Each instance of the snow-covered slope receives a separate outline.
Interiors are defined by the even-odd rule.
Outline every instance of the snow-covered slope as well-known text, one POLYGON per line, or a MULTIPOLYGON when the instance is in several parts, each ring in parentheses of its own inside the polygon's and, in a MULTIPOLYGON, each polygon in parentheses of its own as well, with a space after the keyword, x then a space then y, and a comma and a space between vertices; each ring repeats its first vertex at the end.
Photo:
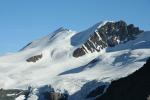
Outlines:
MULTIPOLYGON (((91 28, 88 29, 88 36, 86 31, 80 32, 80 34, 76 32, 67 29, 61 28, 50 34, 40 39, 35 40, 25 47, 20 51, 16 53, 9 54, 0 57, 0 88, 10 89, 15 88, 27 89, 28 86, 39 87, 44 85, 49 84, 57 91, 61 92, 68 91, 70 100, 82 100, 88 91, 80 91, 82 87, 87 83, 93 80, 97 80, 97 82, 106 83, 119 78, 126 76, 131 73, 138 69, 144 64, 146 60, 150 55, 150 33, 149 31, 141 33, 142 34, 137 35, 135 39, 122 44, 117 45, 114 47, 109 47, 105 48, 99 52, 89 53, 81 57, 76 58, 72 55, 75 49, 87 41, 88 37, 92 34, 94 30, 106 24, 108 22, 102 22, 95 25, 91 28), (73 37, 77 35, 73 43, 72 41, 73 37), (81 94, 78 94, 79 90, 81 94), (40 54, 41 56, 37 58, 40 54), (79 41, 76 39, 79 38, 79 41), (85 38, 84 36, 85 33, 85 38)), ((88 90, 94 89, 97 85, 92 86, 94 87, 88 87, 88 90)))

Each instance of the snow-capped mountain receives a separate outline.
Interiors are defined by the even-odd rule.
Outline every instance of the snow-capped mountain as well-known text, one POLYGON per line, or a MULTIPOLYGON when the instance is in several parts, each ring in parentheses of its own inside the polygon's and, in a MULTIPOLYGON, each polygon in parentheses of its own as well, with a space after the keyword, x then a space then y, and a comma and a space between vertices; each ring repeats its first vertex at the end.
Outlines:
MULTIPOLYGON (((55 92, 62 93, 67 93, 69 95, 68 100, 85 100, 87 95, 93 90, 100 86, 104 86, 102 93, 103 94, 107 89, 112 80, 116 80, 122 77, 124 77, 132 73, 142 67, 145 62, 150 55, 150 31, 143 31, 136 27, 132 24, 129 25, 123 21, 114 22, 112 21, 107 21, 98 23, 84 31, 78 32, 63 28, 59 28, 59 29, 39 39, 33 41, 24 47, 18 52, 4 55, 0 57, 0 88, 7 89, 21 89, 25 90, 30 86, 34 88, 27 98, 27 100, 37 100, 42 87, 49 84, 53 88, 55 92)), ((49 89, 44 89, 44 91, 49 91, 49 89)))

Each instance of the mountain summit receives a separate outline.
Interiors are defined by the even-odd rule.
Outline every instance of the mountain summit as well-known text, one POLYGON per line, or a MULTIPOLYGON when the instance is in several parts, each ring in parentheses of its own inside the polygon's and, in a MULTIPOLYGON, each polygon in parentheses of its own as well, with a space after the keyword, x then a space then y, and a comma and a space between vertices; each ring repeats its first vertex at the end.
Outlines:
POLYGON ((4 93, 3 98, 8 97, 8 98, 12 97, 8 94, 15 91, 15 95, 16 94, 21 91, 21 97, 17 95, 14 96, 13 97, 24 98, 28 100, 49 100, 45 98, 53 98, 53 97, 69 99, 70 100, 80 100, 93 99, 90 94, 91 92, 100 87, 100 95, 103 95, 113 80, 117 80, 120 78, 125 77, 131 74, 142 67, 150 55, 150 32, 142 30, 132 24, 128 24, 123 21, 105 21, 96 24, 84 31, 80 32, 69 30, 64 28, 60 28, 57 30, 39 39, 33 41, 24 47, 18 52, 5 55, 0 57, 0 88, 5 89, 0 91, 0 93, 4 93), (11 89, 16 89, 12 91, 11 89), (27 90, 29 91, 22 91, 27 90))
POLYGON ((136 27, 132 24, 128 25, 123 21, 113 22, 107 21, 109 22, 102 22, 95 30, 91 32, 90 36, 86 42, 79 48, 74 51, 73 55, 74 57, 78 57, 86 54, 87 53, 96 51, 100 52, 99 51, 102 49, 106 47, 112 47, 121 43, 124 43, 130 40, 133 40, 134 39, 137 34, 138 36, 138 34, 143 32, 143 30, 141 30, 137 27, 136 27))

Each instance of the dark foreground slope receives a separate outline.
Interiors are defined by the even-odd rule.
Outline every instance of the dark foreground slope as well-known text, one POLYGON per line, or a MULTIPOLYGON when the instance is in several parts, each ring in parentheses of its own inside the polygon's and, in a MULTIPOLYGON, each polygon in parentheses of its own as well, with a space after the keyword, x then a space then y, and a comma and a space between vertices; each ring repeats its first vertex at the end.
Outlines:
POLYGON ((150 58, 145 65, 144 63, 144 66, 140 69, 135 72, 127 77, 119 79, 120 80, 113 81, 107 90, 107 92, 103 95, 102 96, 97 98, 96 100, 148 100, 148 96, 150 95, 150 58))

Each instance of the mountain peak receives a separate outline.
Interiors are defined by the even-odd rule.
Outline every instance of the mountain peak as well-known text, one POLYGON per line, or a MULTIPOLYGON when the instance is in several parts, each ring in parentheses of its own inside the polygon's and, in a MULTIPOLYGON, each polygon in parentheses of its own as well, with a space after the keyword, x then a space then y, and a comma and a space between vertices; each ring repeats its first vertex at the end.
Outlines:
MULTIPOLYGON (((87 53, 92 53, 96 51, 102 51, 100 50, 106 47, 112 47, 118 44, 126 42, 130 40, 132 40, 134 39, 137 34, 138 36, 138 34, 143 32, 143 30, 140 30, 137 26, 136 28, 133 24, 129 24, 129 25, 124 21, 121 20, 116 22, 112 21, 107 21, 101 22, 97 24, 90 28, 89 27, 90 32, 89 32, 91 34, 86 35, 86 42, 85 40, 81 47, 75 50, 73 54, 74 57, 78 57, 86 54, 87 53), (95 27, 96 25, 96 29, 95 27)), ((82 32, 80 34, 82 33, 83 34, 83 33, 88 33, 87 31, 82 32)))

